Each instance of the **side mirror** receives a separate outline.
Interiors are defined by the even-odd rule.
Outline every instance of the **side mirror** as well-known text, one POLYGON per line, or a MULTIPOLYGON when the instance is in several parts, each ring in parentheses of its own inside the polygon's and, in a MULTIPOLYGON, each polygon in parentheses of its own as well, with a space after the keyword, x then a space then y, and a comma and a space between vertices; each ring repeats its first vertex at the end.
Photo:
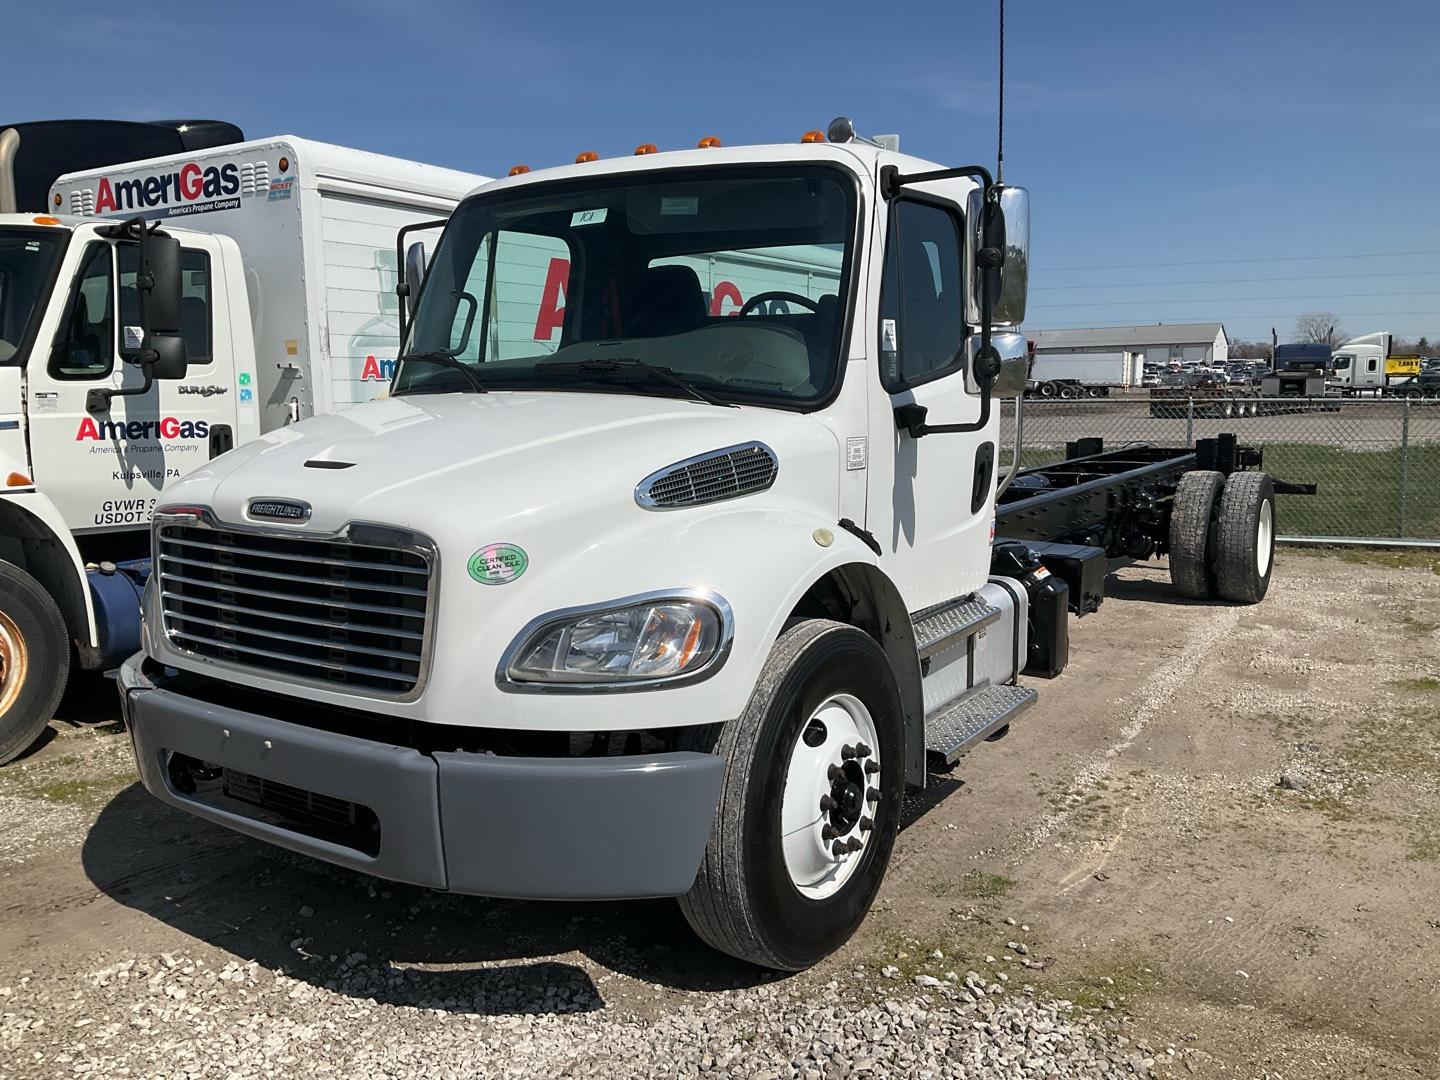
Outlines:
POLYGON ((185 377, 188 369, 188 361, 184 339, 180 335, 152 333, 149 337, 149 347, 153 352, 155 357, 150 366, 152 378, 159 380, 178 380, 185 377))
POLYGON ((997 325, 1015 326, 1024 320, 1028 288, 1029 200, 1028 189, 1007 186, 999 188, 997 201, 986 203, 981 188, 972 190, 967 200, 966 263, 970 276, 970 286, 966 291, 966 321, 974 327, 982 322, 982 291, 988 278, 993 305, 992 322, 997 325), (998 261, 987 254, 992 251, 998 253, 998 261), (980 264, 991 260, 990 266, 980 264))
POLYGON ((136 284, 139 294, 141 318, 147 336, 178 333, 181 327, 182 289, 181 246, 178 240, 169 236, 147 235, 140 245, 140 264, 136 284))
POLYGON ((1000 192, 999 206, 1004 218, 1004 256, 1002 274, 1002 283, 994 313, 994 322, 999 325, 1016 326, 1023 322, 1026 311, 1028 288, 1029 206, 1029 191, 1021 187, 1003 187, 1000 192))
POLYGON ((423 241, 416 241, 407 248, 405 254, 403 280, 406 287, 403 296, 408 316, 413 319, 422 285, 426 274, 427 262, 426 250, 423 241))

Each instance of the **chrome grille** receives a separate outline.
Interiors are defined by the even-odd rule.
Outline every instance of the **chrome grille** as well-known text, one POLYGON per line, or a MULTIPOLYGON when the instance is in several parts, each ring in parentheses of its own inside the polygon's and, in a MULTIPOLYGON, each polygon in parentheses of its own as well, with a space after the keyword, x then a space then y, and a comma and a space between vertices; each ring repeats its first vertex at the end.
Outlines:
POLYGON ((431 562, 421 550, 341 539, 288 536, 187 524, 164 524, 158 527, 156 549, 162 617, 166 636, 176 648, 208 659, 363 691, 402 696, 414 691, 421 677, 428 625, 431 562))
POLYGON ((668 466, 643 480, 636 490, 636 500, 642 507, 662 509, 688 507, 729 499, 765 490, 774 483, 778 470, 778 461, 773 452, 762 443, 753 442, 719 450, 668 466))

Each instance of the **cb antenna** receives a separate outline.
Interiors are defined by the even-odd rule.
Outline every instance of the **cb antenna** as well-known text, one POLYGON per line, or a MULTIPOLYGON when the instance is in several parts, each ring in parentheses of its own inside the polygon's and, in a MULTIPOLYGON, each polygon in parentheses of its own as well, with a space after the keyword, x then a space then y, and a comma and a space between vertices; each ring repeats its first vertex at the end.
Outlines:
POLYGON ((998 113, 997 160, 995 181, 998 186, 1003 182, 1004 103, 1005 41, 1005 0, 999 0, 999 90, 998 113))

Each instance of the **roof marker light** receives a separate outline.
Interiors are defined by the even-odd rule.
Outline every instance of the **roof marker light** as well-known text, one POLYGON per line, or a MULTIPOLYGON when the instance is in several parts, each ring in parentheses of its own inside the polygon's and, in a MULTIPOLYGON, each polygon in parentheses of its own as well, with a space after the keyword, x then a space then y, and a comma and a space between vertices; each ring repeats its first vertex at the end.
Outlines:
POLYGON ((578 164, 592 162, 599 159, 598 153, 594 151, 584 151, 576 155, 575 162, 578 164))
POLYGON ((53 197, 53 201, 54 205, 58 208, 62 205, 62 198, 61 194, 57 192, 53 197))
POLYGON ((697 144, 697 148, 718 148, 722 147, 722 143, 719 137, 715 136, 708 136, 701 139, 697 144))
POLYGON ((526 164, 516 164, 509 170, 508 175, 513 177, 514 176, 524 174, 531 171, 530 167, 526 164))
POLYGON ((58 225, 62 222, 56 217, 45 215, 37 216, 32 219, 34 224, 43 225, 58 225))
POLYGON ((823 143, 825 140, 825 134, 817 129, 813 129, 802 134, 801 142, 805 144, 818 143, 823 143))
POLYGON ((656 144, 646 143, 636 146, 634 153, 637 156, 658 153, 656 144))

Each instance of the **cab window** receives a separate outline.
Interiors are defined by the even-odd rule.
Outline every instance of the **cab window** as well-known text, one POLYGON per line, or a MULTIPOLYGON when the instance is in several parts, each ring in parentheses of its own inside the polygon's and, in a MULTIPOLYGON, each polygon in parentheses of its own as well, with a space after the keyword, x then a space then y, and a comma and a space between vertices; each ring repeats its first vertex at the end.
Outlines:
POLYGON ((111 247, 103 243, 93 243, 87 247, 64 321, 60 329, 48 366, 49 374, 57 380, 80 380, 106 377, 113 371, 114 357, 113 281, 111 247))
POLYGON ((962 367, 966 328, 963 315, 961 236, 957 214, 933 204, 906 200, 895 203, 885 263, 881 294, 881 374, 884 385, 891 393, 936 378, 962 367))

